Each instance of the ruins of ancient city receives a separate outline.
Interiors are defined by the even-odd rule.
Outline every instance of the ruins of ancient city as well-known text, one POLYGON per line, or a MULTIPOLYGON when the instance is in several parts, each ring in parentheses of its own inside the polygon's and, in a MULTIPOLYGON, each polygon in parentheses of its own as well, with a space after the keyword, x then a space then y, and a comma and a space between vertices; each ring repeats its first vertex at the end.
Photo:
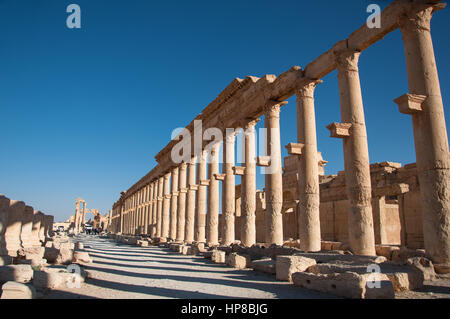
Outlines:
MULTIPOLYGON (((7 194, 0 196, 0 282, 3 286, 1 298, 56 298, 58 290, 70 296, 78 290, 69 285, 77 282, 85 292, 96 285, 103 288, 101 274, 106 264, 123 260, 121 265, 133 264, 132 254, 148 259, 149 265, 139 270, 138 277, 153 269, 152 259, 170 258, 177 265, 191 270, 181 279, 195 286, 209 270, 255 275, 263 281, 267 291, 279 291, 279 298, 298 298, 296 293, 308 291, 310 298, 390 299, 399 298, 428 298, 431 294, 424 288, 436 285, 448 292, 435 297, 447 298, 450 285, 450 153, 442 99, 431 33, 431 19, 446 6, 440 0, 396 0, 381 12, 381 28, 370 28, 365 24, 309 63, 292 67, 279 75, 249 76, 233 80, 181 130, 155 157, 157 164, 125 191, 117 190, 118 195, 110 210, 103 212, 90 206, 88 201, 74 195, 73 208, 65 222, 56 222, 53 216, 27 205, 26 199, 10 199, 7 194), (373 45, 398 28, 401 32, 405 53, 409 90, 392 97, 392 107, 411 119, 416 163, 401 163, 390 161, 388 153, 384 162, 370 162, 358 60, 373 45), (345 166, 335 175, 326 174, 326 166, 333 158, 324 156, 317 142, 317 117, 315 101, 324 76, 337 70, 340 117, 326 127, 330 138, 341 145, 345 166), (281 145, 280 116, 286 107, 297 107, 297 140, 281 145), (256 125, 260 120, 265 124, 264 155, 256 152, 256 125), (265 185, 259 190, 256 185, 257 169, 264 173, 265 185), (286 103, 292 96, 296 96, 296 106, 286 103), (282 147, 289 155, 282 158, 282 147)), ((173 297, 189 299, 215 297, 186 292, 173 297)), ((264 298, 268 296, 248 293, 245 298, 264 298)), ((138 298, 154 298, 142 289, 138 298)), ((102 298, 127 297, 112 294, 102 298)), ((233 288, 233 281, 223 283, 233 288)))

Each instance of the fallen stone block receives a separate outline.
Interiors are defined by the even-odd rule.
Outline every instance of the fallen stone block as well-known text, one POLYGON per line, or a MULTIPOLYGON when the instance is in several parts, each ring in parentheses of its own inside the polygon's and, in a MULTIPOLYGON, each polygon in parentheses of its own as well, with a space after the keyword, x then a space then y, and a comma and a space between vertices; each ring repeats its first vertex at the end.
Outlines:
POLYGON ((411 249, 404 247, 402 247, 398 250, 394 250, 392 253, 391 257, 392 261, 399 262, 406 262, 409 258, 416 257, 427 257, 425 252, 421 250, 417 250, 411 249))
POLYGON ((396 246, 386 245, 376 245, 376 254, 380 256, 383 256, 390 260, 392 259, 392 255, 394 251, 399 250, 400 250, 400 247, 396 246))
POLYGON ((36 291, 34 287, 28 284, 19 283, 19 282, 10 281, 3 284, 2 289, 1 299, 35 299, 36 297, 36 291))
POLYGON ((226 253, 225 251, 217 250, 213 250, 211 257, 211 260, 216 263, 225 263, 226 261, 226 253))
POLYGON ((352 272, 329 274, 314 274, 306 272, 298 272, 291 275, 294 285, 301 287, 348 298, 357 299, 391 299, 395 298, 394 288, 389 278, 382 274, 378 274, 379 281, 375 283, 371 274, 362 275, 352 272))
POLYGON ((446 274, 450 274, 450 265, 446 264, 434 264, 434 268, 436 273, 444 275, 446 274))
POLYGON ((181 254, 182 253, 184 255, 188 255, 189 250, 190 246, 184 245, 186 246, 182 246, 181 254))
POLYGON ((71 263, 73 258, 74 252, 72 249, 65 248, 61 248, 56 259, 55 264, 63 265, 67 265, 71 263))
POLYGON ((138 246, 143 247, 148 247, 148 243, 149 245, 148 241, 144 240, 138 240, 137 243, 138 246))
POLYGON ((322 241, 321 244, 321 250, 337 250, 341 249, 342 243, 340 242, 326 241, 322 241))
POLYGON ((77 242, 75 245, 75 250, 83 250, 84 248, 84 244, 81 242, 77 242))
POLYGON ((253 260, 250 265, 250 268, 254 269, 255 271, 259 271, 271 274, 276 274, 276 261, 270 258, 264 258, 266 259, 253 260))
POLYGON ((209 251, 203 252, 200 254, 206 259, 212 259, 213 250, 209 251))
POLYGON ((226 264, 234 268, 241 269, 249 268, 251 263, 251 261, 250 256, 246 255, 240 255, 237 253, 232 253, 227 256, 226 264))
POLYGON ((429 259, 422 257, 412 257, 407 260, 407 264, 413 268, 423 273, 424 279, 425 280, 434 280, 436 277, 436 275, 433 264, 429 259))
POLYGON ((172 243, 174 244, 170 244, 169 247, 170 250, 175 252, 179 252, 180 250, 180 248, 182 245, 178 243, 172 243))
POLYGON ((307 270, 311 266, 316 265, 315 259, 299 256, 277 256, 276 263, 276 279, 279 280, 292 282, 292 274, 296 272, 303 272, 307 270))
POLYGON ((413 290, 422 288, 424 280, 423 273, 417 270, 413 270, 409 271, 401 272, 388 273, 386 274, 390 281, 391 281, 396 292, 413 290))
POLYGON ((10 281, 14 281, 22 283, 25 283, 30 282, 33 277, 33 270, 31 266, 32 265, 6 265, 4 266, 0 266, 0 283, 4 283, 10 281))
POLYGON ((78 262, 85 263, 92 263, 92 260, 88 253, 89 252, 76 251, 73 253, 73 257, 72 262, 75 263, 80 263, 78 262))
POLYGON ((34 271, 33 283, 34 287, 39 288, 43 288, 54 289, 62 287, 65 283, 66 278, 62 273, 42 270, 37 270, 39 271, 34 271))

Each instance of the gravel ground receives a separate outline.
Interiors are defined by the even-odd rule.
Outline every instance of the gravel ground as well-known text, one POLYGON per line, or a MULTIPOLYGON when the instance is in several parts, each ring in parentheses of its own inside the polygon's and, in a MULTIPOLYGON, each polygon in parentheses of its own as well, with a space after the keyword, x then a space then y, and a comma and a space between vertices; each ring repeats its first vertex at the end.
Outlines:
POLYGON ((89 274, 87 282, 82 284, 80 288, 65 288, 48 292, 44 298, 105 298, 109 299, 178 298, 186 299, 209 298, 259 298, 263 299, 274 298, 292 299, 317 298, 337 298, 334 296, 297 287, 289 283, 276 281, 274 276, 256 272, 252 270, 237 270, 227 266, 216 264, 202 257, 181 255, 159 247, 140 247, 121 244, 108 239, 91 236, 81 236, 77 239, 82 241, 94 262, 85 267, 89 274))

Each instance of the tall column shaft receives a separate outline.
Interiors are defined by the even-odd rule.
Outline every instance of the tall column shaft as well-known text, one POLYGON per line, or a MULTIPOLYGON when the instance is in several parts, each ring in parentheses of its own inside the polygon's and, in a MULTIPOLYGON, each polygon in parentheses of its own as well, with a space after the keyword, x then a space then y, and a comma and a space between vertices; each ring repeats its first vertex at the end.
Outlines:
POLYGON ((256 243, 256 169, 255 146, 255 126, 258 120, 253 120, 244 125, 244 143, 245 169, 244 174, 241 180, 241 190, 242 194, 241 199, 241 243, 248 248, 256 243))
POLYGON ((340 96, 341 108, 341 119, 343 123, 351 123, 350 136, 343 138, 344 159, 345 167, 345 176, 347 195, 350 202, 350 209, 348 217, 349 241, 350 246, 353 252, 358 255, 376 255, 375 250, 374 232, 371 202, 371 185, 369 155, 362 97, 360 83, 358 67, 359 52, 351 51, 346 51, 337 54, 337 64, 340 96))
POLYGON ((153 189, 153 183, 150 183, 148 187, 147 207, 147 211, 146 220, 144 228, 144 232, 147 234, 151 236, 151 229, 152 219, 153 207, 152 203, 153 189))
POLYGON ((425 249, 432 259, 434 263, 447 265, 446 269, 450 273, 450 160, 448 139, 442 98, 432 39, 430 31, 430 24, 434 8, 430 7, 417 13, 409 13, 400 23, 405 50, 409 89, 410 94, 422 95, 427 97, 421 106, 423 111, 412 114, 413 129, 423 217, 423 229, 425 249))
POLYGON ((186 177, 187 169, 187 163, 182 163, 179 168, 179 191, 177 209, 177 227, 176 240, 181 242, 185 239, 186 213, 186 209, 187 185, 187 175, 186 177))
POLYGON ((156 237, 161 237, 162 235, 161 227, 162 225, 162 220, 163 196, 164 192, 163 194, 164 177, 160 177, 158 181, 158 189, 157 208, 157 218, 156 233, 156 237))
POLYGON ((225 174, 222 191, 222 212, 224 220, 223 243, 225 245, 231 245, 235 240, 235 176, 232 169, 235 164, 235 135, 234 130, 231 132, 226 132, 223 154, 223 173, 225 174))
POLYGON ((196 170, 195 172, 196 166, 196 157, 193 157, 188 165, 188 171, 187 175, 188 183, 188 188, 186 210, 185 240, 186 243, 191 243, 194 241, 195 221, 195 216, 196 194, 196 183, 195 176, 196 170))
POLYGON ((197 242, 202 243, 206 242, 205 231, 206 233, 206 206, 207 186, 201 184, 206 180, 207 166, 207 151, 202 151, 200 158, 199 165, 198 163, 197 180, 198 188, 196 205, 195 226, 194 240, 197 242))
POLYGON ((171 197, 170 224, 170 231, 169 236, 172 240, 176 240, 177 230, 177 219, 178 201, 179 191, 178 187, 179 179, 178 173, 179 175, 179 169, 180 168, 176 167, 172 169, 172 187, 171 191, 172 191, 171 197))
POLYGON ((304 251, 310 251, 312 252, 321 250, 320 215, 319 207, 320 203, 317 146, 314 99, 314 90, 318 82, 316 81, 308 84, 301 88, 297 93, 298 138, 298 142, 303 145, 302 152, 299 163, 299 206, 298 227, 300 242, 300 249, 304 251))
POLYGON ((171 173, 169 172, 164 175, 164 190, 163 201, 162 222, 162 226, 161 237, 165 238, 169 238, 170 214, 170 203, 171 199, 170 192, 170 181, 171 173))
POLYGON ((266 212, 265 216, 266 222, 266 235, 265 233, 266 244, 272 245, 270 244, 283 245, 283 231, 282 208, 283 202, 282 195, 282 175, 280 129, 280 108, 284 103, 279 103, 274 105, 270 104, 266 106, 265 113, 265 125, 267 132, 267 153, 270 157, 270 168, 266 170, 265 178, 266 184, 266 212))
POLYGON ((207 238, 207 242, 209 246, 214 246, 218 245, 219 235, 219 228, 218 230, 219 222, 219 181, 215 177, 216 174, 219 174, 219 155, 220 143, 218 143, 213 146, 209 155, 208 172, 209 185, 207 191, 208 191, 207 202, 207 232, 206 230, 207 238))
POLYGON ((159 181, 155 180, 153 183, 152 207, 151 231, 150 232, 152 238, 156 237, 157 235, 157 229, 158 209, 158 203, 159 185, 159 181))

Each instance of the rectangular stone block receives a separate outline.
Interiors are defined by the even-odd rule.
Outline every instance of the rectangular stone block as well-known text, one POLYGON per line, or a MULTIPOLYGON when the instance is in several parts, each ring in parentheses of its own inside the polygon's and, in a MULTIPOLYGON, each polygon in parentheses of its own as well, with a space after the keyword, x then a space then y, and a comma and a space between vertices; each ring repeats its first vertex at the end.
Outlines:
POLYGON ((296 272, 303 272, 307 270, 311 266, 316 264, 315 259, 298 256, 282 256, 278 255, 276 261, 276 279, 282 281, 287 281, 292 282, 292 274, 296 272))
POLYGON ((218 250, 214 250, 211 256, 211 260, 216 263, 225 263, 226 261, 226 252, 224 251, 218 250))
POLYGON ((365 275, 361 275, 352 272, 328 274, 313 274, 305 272, 298 272, 291 275, 294 285, 301 287, 348 298, 357 299, 391 299, 395 298, 394 288, 391 282, 386 275, 380 274, 379 280, 380 285, 379 287, 371 286, 372 280, 369 274, 365 275))
POLYGON ((246 255, 240 255, 236 253, 232 253, 227 257, 226 264, 234 268, 241 269, 249 268, 251 264, 251 261, 250 256, 246 255))
POLYGON ((16 282, 12 281, 10 281, 3 284, 2 288, 2 292, 1 299, 32 299, 36 298, 36 291, 34 287, 30 285, 16 282))
POLYGON ((255 271, 259 271, 264 272, 270 274, 276 274, 276 261, 270 258, 264 258, 266 259, 255 260, 251 262, 251 266, 249 266, 255 270, 255 271))

